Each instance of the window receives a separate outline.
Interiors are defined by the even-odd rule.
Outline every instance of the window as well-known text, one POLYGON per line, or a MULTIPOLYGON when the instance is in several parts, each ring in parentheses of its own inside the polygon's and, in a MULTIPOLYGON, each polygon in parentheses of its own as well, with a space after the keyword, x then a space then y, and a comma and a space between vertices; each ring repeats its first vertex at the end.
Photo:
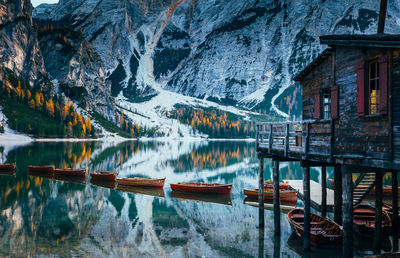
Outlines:
POLYGON ((378 60, 375 60, 368 63, 368 82, 367 80, 368 86, 368 93, 367 91, 368 97, 368 114, 373 115, 378 114, 379 112, 380 97, 379 80, 379 65, 378 60))
POLYGON ((322 91, 323 105, 323 119, 330 119, 331 117, 331 94, 330 89, 325 89, 322 91))
POLYGON ((387 115, 389 103, 388 102, 388 83, 389 75, 388 68, 389 59, 387 55, 382 55, 377 58, 367 61, 362 61, 357 64, 357 110, 358 116, 371 115, 387 115))

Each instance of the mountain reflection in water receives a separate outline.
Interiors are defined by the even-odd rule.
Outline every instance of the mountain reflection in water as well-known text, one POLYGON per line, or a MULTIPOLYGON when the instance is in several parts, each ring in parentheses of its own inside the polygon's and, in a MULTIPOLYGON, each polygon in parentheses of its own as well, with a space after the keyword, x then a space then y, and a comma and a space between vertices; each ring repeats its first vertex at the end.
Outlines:
MULTIPOLYGON (((177 141, 163 142, 144 142, 130 141, 117 144, 106 142, 50 143, 38 143, 16 148, 0 148, 2 162, 17 163, 17 171, 15 176, 0 175, 0 256, 56 255, 61 256, 88 256, 105 257, 109 256, 130 257, 144 256, 149 257, 191 257, 196 256, 217 257, 221 256, 252 257, 262 255, 271 256, 277 254, 292 257, 300 255, 285 246, 291 232, 290 228, 282 212, 282 233, 279 246, 273 238, 273 211, 266 210, 264 231, 258 231, 258 209, 244 204, 243 188, 253 188, 257 186, 258 165, 254 144, 250 142, 181 142, 177 141), (120 177, 167 177, 164 190, 153 192, 146 189, 126 189, 110 184, 87 180, 75 182, 68 178, 54 178, 48 175, 28 174, 27 165, 51 164, 61 168, 86 168, 90 171, 118 171, 120 177), (172 193, 169 184, 189 181, 234 184, 231 197, 217 198, 172 193)), ((301 169, 297 163, 281 163, 281 179, 302 179, 301 169)), ((271 160, 266 160, 265 179, 271 179, 271 160)), ((320 171, 312 170, 312 179, 318 181, 320 171)))

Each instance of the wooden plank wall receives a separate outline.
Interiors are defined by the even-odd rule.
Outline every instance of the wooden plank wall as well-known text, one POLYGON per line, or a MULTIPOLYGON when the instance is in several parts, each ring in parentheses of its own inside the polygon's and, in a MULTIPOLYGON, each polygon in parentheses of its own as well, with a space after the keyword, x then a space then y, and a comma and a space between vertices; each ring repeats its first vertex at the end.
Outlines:
POLYGON ((350 155, 361 155, 373 159, 389 159, 390 137, 390 123, 387 115, 383 116, 369 116, 359 117, 357 113, 357 64, 363 60, 376 58, 385 53, 385 49, 374 48, 366 49, 351 47, 336 47, 336 83, 339 87, 339 118, 335 125, 335 154, 350 155))
POLYGON ((395 50, 397 51, 393 51, 392 68, 392 99, 393 105, 392 103, 393 119, 393 149, 394 153, 393 154, 394 162, 400 163, 400 50, 395 50))
MULTIPOLYGON (((390 122, 387 115, 381 116, 369 116, 359 117, 357 113, 357 64, 363 60, 367 60, 376 58, 380 55, 385 54, 387 50, 378 48, 363 49, 358 47, 336 47, 336 84, 339 88, 339 117, 335 123, 335 155, 351 157, 365 157, 370 159, 383 160, 390 160, 391 137, 389 136, 390 132, 390 122)), ((315 93, 323 88, 330 87, 334 85, 332 73, 332 56, 330 56, 313 69, 302 81, 303 89, 303 120, 310 120, 314 119, 314 113, 315 93)), ((329 143, 329 137, 320 134, 326 133, 329 128, 329 124, 311 126, 311 133, 317 134, 314 136, 310 135, 310 152, 324 154, 328 153, 329 143)), ((398 81, 400 81, 400 75, 394 76, 393 84, 397 79, 398 95, 397 122, 395 142, 400 143, 400 87, 398 81)), ((400 144, 397 144, 398 148, 396 155, 400 163, 400 144)), ((394 65, 400 66, 400 61, 397 59, 394 65)))
POLYGON ((302 90, 302 99, 303 109, 302 116, 303 120, 314 119, 314 115, 315 113, 314 109, 315 99, 315 93, 323 88, 328 88, 333 85, 332 68, 332 55, 324 60, 317 66, 306 76, 302 79, 302 83, 303 87, 302 90))

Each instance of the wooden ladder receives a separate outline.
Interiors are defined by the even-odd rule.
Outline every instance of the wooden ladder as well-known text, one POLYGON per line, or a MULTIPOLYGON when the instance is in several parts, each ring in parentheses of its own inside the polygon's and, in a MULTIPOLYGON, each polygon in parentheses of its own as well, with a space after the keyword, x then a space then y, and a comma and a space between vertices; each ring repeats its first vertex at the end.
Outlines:
POLYGON ((375 177, 375 173, 373 172, 366 172, 360 174, 353 186, 353 204, 354 206, 360 204, 365 197, 371 190, 375 185, 376 178, 375 177))

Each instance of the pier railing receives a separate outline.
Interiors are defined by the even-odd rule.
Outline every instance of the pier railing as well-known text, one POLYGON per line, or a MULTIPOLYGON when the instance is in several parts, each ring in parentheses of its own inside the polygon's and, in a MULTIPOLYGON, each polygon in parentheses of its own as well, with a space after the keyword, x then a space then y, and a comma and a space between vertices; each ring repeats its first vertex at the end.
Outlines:
POLYGON ((331 120, 309 120, 311 121, 291 122, 275 122, 257 123, 257 134, 256 136, 257 148, 262 150, 269 154, 279 156, 289 157, 296 156, 310 155, 333 158, 334 146, 334 125, 331 120))

